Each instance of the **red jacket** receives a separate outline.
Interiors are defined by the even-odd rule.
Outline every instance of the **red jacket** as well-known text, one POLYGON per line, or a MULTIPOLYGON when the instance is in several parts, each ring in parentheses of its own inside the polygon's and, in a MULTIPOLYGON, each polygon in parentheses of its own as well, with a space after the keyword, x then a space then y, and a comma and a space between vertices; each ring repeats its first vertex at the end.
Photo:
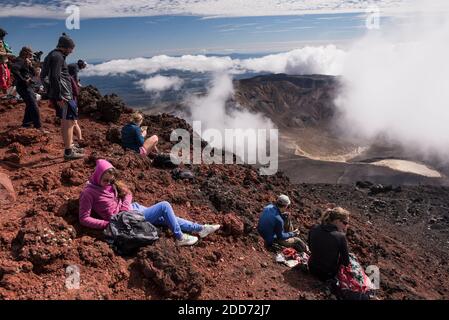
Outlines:
POLYGON ((5 90, 7 90, 8 89, 10 85, 11 77, 10 71, 6 64, 0 64, 0 89, 5 90))

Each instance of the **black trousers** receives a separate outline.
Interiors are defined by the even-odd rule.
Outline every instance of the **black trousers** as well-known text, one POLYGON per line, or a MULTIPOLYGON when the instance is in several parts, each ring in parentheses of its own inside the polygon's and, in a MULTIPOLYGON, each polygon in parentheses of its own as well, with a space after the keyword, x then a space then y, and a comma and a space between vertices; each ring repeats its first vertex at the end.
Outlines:
POLYGON ((22 99, 23 99, 26 105, 22 126, 27 127, 33 124, 35 128, 41 128, 41 124, 40 113, 35 93, 31 87, 21 87, 17 86, 17 91, 22 99))

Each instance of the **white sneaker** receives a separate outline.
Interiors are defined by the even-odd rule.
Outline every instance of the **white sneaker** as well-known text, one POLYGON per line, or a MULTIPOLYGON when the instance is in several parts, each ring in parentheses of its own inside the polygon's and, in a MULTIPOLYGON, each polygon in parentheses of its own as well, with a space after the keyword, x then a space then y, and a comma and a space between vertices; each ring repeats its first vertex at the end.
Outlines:
POLYGON ((179 246, 190 246, 195 244, 198 240, 198 238, 197 237, 186 234, 183 234, 183 235, 182 239, 178 240, 176 240, 176 245, 179 246))
POLYGON ((200 238, 203 238, 214 232, 218 230, 221 226, 217 224, 215 225, 204 224, 203 228, 199 233, 200 238))

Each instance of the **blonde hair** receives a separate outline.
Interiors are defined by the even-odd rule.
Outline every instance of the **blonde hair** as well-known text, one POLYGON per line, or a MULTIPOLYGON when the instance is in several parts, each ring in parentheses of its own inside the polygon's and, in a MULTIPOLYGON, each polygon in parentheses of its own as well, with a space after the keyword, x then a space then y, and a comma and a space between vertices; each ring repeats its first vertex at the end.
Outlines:
POLYGON ((348 219, 350 215, 349 211, 341 207, 334 207, 336 208, 331 208, 326 210, 323 215, 321 219, 321 223, 323 224, 327 224, 331 223, 336 220, 338 220, 343 221, 348 219))
POLYGON ((143 115, 139 112, 135 112, 131 114, 130 121, 137 124, 137 123, 143 119, 143 115))

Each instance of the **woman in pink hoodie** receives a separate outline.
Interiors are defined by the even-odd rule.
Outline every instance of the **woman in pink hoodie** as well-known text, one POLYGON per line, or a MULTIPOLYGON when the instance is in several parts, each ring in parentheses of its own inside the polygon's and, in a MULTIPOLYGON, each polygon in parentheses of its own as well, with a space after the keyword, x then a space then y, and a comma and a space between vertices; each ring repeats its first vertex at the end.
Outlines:
POLYGON ((219 229, 221 225, 202 225, 177 217, 176 216, 170 204, 166 201, 160 202, 150 207, 143 206, 136 202, 132 202, 132 194, 124 183, 115 179, 117 174, 116 169, 107 161, 101 159, 97 161, 95 170, 88 183, 82 192, 80 198, 79 219, 81 224, 87 227, 98 229, 103 229, 107 227, 112 216, 120 212, 133 210, 138 211, 144 215, 147 221, 156 226, 168 226, 176 238, 177 245, 192 245, 199 241, 197 237, 186 234, 182 232, 197 233, 203 238, 219 229), (92 218, 92 212, 95 212, 100 218, 92 218))

